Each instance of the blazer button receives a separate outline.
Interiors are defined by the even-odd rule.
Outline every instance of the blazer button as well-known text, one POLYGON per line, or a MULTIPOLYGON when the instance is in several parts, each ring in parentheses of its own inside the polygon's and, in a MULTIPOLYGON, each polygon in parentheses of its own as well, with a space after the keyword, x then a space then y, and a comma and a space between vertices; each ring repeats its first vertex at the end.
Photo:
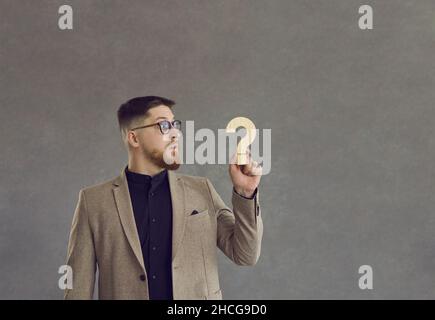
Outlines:
POLYGON ((146 278, 144 274, 142 274, 141 276, 140 274, 140 279, 141 281, 145 281, 146 278))

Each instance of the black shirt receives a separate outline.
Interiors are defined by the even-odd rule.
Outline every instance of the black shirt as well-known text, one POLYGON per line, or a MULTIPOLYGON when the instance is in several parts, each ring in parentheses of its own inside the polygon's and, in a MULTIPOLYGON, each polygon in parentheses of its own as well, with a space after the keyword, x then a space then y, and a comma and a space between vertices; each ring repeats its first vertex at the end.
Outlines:
POLYGON ((148 175, 131 172, 126 165, 125 170, 137 229, 141 245, 144 262, 148 279, 149 299, 169 300, 173 300, 172 282, 172 205, 167 170, 164 170, 158 174, 152 177, 148 175))

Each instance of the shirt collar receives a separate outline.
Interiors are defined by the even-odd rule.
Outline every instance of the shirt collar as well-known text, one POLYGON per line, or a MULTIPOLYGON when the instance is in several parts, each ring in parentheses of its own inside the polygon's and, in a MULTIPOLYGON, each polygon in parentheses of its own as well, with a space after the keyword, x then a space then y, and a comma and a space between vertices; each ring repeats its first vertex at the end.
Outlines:
POLYGON ((167 174, 167 169, 164 170, 157 174, 153 176, 148 175, 139 173, 132 172, 128 170, 128 166, 126 166, 125 169, 125 173, 128 181, 131 182, 139 184, 150 184, 154 187, 155 187, 161 183, 166 178, 167 174))

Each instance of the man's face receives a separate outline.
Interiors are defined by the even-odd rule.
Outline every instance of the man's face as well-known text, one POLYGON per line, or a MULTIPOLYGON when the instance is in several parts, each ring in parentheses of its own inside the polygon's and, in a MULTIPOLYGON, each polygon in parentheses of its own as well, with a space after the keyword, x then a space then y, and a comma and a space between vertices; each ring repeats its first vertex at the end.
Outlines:
MULTIPOLYGON (((171 170, 176 170, 180 166, 180 162, 178 158, 178 139, 181 133, 176 128, 171 128, 168 133, 162 134, 159 125, 156 125, 145 128, 138 129, 133 132, 137 139, 137 143, 132 145, 148 160, 152 162, 159 167, 171 170)), ((174 115, 170 108, 164 105, 159 105, 148 110, 146 118, 141 122, 134 124, 138 126, 150 125, 165 120, 172 122, 174 119, 174 115)), ((132 139, 132 133, 129 133, 129 140, 132 139)))

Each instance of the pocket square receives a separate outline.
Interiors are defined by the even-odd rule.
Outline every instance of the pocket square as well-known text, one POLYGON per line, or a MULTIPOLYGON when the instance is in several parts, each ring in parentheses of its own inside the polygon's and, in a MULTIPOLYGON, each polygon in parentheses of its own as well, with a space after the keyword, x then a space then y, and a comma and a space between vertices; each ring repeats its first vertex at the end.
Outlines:
POLYGON ((197 210, 193 210, 191 214, 192 215, 198 214, 198 211, 197 210))

